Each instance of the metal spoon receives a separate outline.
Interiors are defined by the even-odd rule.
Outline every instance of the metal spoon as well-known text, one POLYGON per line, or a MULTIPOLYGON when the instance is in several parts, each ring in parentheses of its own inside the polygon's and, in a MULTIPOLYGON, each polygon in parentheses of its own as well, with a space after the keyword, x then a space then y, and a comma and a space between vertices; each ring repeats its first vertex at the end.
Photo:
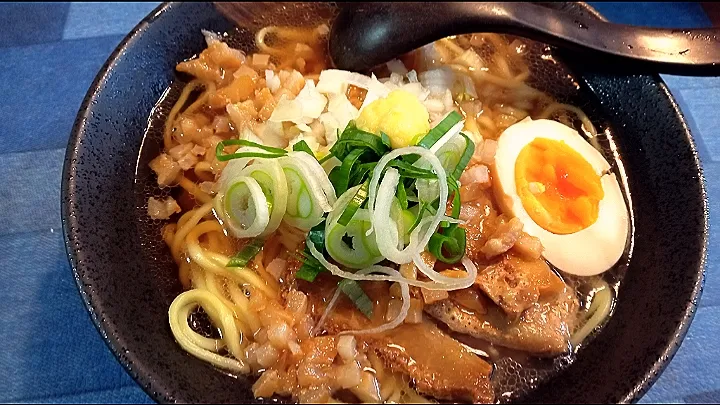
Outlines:
POLYGON ((562 50, 572 52, 573 62, 624 71, 644 71, 699 76, 720 76, 720 29, 657 29, 608 23, 587 17, 579 17, 530 3, 446 3, 442 2, 424 3, 390 3, 362 3, 344 4, 332 25, 329 41, 330 56, 338 69, 364 71, 432 42, 453 35, 481 32, 491 32, 513 34, 557 46, 562 50))

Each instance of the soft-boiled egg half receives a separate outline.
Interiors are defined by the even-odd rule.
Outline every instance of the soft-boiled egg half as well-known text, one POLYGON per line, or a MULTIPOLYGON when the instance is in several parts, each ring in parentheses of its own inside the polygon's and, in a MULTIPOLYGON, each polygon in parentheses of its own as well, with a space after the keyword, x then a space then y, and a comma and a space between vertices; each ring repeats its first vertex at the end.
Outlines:
POLYGON ((610 166, 598 150, 594 148, 575 130, 558 122, 544 119, 536 120, 528 118, 506 129, 499 138, 493 168, 493 186, 503 211, 516 217, 523 222, 525 232, 539 238, 544 248, 543 255, 549 262, 564 272, 581 276, 592 276, 610 269, 619 259, 625 250, 629 229, 629 215, 624 198, 615 175, 609 172, 610 166))

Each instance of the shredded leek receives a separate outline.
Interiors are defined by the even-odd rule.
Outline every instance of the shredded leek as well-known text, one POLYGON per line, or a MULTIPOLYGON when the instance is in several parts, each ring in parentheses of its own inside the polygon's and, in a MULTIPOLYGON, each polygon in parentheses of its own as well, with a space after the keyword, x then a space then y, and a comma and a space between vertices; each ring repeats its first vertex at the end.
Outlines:
POLYGON ((350 121, 347 127, 339 137, 335 144, 331 147, 330 152, 340 160, 344 160, 351 151, 360 148, 369 149, 379 157, 386 153, 390 150, 389 139, 387 136, 380 136, 361 130, 357 128, 354 121, 350 121))
POLYGON ((465 140, 465 147, 460 159, 454 169, 451 176, 458 180, 467 166, 475 151, 475 145, 469 137, 465 134, 461 132, 460 134, 465 140))
POLYGON ((229 140, 224 140, 218 143, 216 149, 216 158, 220 161, 226 161, 239 158, 278 158, 286 155, 287 151, 283 149, 262 145, 251 141, 240 139, 231 139, 229 140), (229 154, 223 154, 225 146, 237 146, 243 146, 260 149, 262 152, 253 151, 241 152, 229 154))
POLYGON ((237 253, 232 257, 226 265, 226 267, 246 267, 249 262, 259 253, 262 248, 264 244, 264 240, 260 238, 256 238, 246 245, 237 253))
POLYGON ((275 231, 280 224, 286 212, 287 207, 288 189, 287 180, 279 163, 275 160, 262 160, 246 167, 240 172, 240 176, 248 176, 254 178, 260 186, 267 200, 270 213, 269 221, 267 226, 260 236, 266 236, 275 231))
POLYGON ((357 281, 348 279, 343 279, 338 284, 338 288, 351 300, 358 310, 364 314, 367 318, 372 318, 373 312, 373 303, 362 289, 357 281))
POLYGON ((305 152, 314 157, 316 157, 315 156, 308 144, 304 140, 300 140, 300 141, 294 144, 293 147, 293 151, 298 151, 305 152))
POLYGON ((335 189, 338 194, 342 194, 350 187, 351 174, 354 166, 365 152, 366 149, 360 148, 354 150, 347 154, 341 165, 333 169, 328 176, 335 189))
POLYGON ((308 233, 306 240, 306 248, 301 254, 302 257, 300 259, 303 263, 296 273, 295 277, 309 282, 313 282, 319 273, 326 270, 321 263, 314 258, 310 252, 308 245, 311 244, 319 251, 324 251, 324 232, 326 225, 325 220, 311 229, 308 233))
POLYGON ((436 232, 431 237, 428 244, 428 250, 440 261, 444 263, 453 264, 459 262, 463 257, 465 253, 466 243, 466 234, 465 229, 454 226, 445 229, 443 234, 436 232))
POLYGON ((438 141, 453 127, 463 119, 462 115, 456 111, 451 111, 445 118, 433 128, 419 141, 417 145, 429 149, 438 141))

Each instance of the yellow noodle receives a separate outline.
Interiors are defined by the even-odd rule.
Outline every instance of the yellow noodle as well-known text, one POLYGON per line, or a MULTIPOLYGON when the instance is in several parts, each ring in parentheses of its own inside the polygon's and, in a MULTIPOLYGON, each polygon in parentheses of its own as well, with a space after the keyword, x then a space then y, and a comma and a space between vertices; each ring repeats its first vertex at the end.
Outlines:
POLYGON ((209 251, 201 247, 198 242, 198 239, 201 234, 212 231, 217 231, 222 229, 221 225, 215 220, 209 220, 195 226, 185 237, 189 257, 201 266, 207 271, 244 283, 247 283, 260 290, 267 295, 273 298, 277 296, 277 292, 272 289, 254 272, 247 268, 228 268, 224 266, 229 262, 230 258, 220 253, 209 251))
POLYGON ((205 282, 206 290, 210 292, 223 302, 225 306, 232 310, 235 315, 236 320, 236 324, 245 336, 252 336, 253 331, 245 324, 247 317, 243 310, 235 305, 232 301, 227 298, 223 290, 224 286, 218 284, 218 278, 220 277, 206 271, 205 276, 205 282))
POLYGON ((450 57, 452 58, 451 59, 460 55, 465 52, 465 50, 459 46, 452 40, 448 38, 440 39, 440 43, 446 47, 450 52, 454 53, 454 55, 450 57))
MULTIPOLYGON (((225 345, 222 339, 216 339, 208 338, 197 333, 193 330, 187 322, 181 322, 179 326, 181 327, 182 331, 192 343, 206 350, 216 353, 225 347, 225 345)), ((178 312, 177 318, 181 319, 187 319, 194 310, 193 306, 189 305, 181 308, 178 312)))
POLYGON ((212 169, 210 162, 206 161, 201 161, 196 164, 193 170, 197 177, 204 181, 215 181, 215 176, 212 169))
POLYGON ((240 309, 244 315, 251 330, 253 335, 261 328, 261 324, 256 314, 250 309, 249 300, 245 295, 241 289, 236 283, 228 283, 227 288, 231 298, 236 307, 240 309))
POLYGON ((573 346, 576 347, 608 317, 612 309, 614 292, 607 284, 603 281, 593 296, 590 307, 587 312, 589 316, 583 324, 572 336, 570 340, 573 346))
POLYGON ((182 176, 179 185, 187 191, 198 201, 203 204, 210 202, 214 199, 209 195, 201 190, 197 184, 182 176))
POLYGON ((191 286, 191 272, 189 263, 185 261, 181 261, 178 266, 178 276, 181 283, 184 288, 187 289, 191 286))
POLYGON ((181 245, 185 238, 195 225, 212 210, 212 204, 207 203, 202 206, 187 213, 181 217, 181 222, 186 215, 190 214, 176 232, 171 247, 171 251, 174 258, 179 262, 180 260, 181 245))
POLYGON ((564 110, 569 111, 575 114, 582 123, 586 130, 594 137, 597 135, 596 129, 592 123, 587 115, 580 109, 574 106, 568 104, 556 103, 552 103, 545 108, 539 115, 538 118, 543 119, 549 118, 558 111, 564 110))
POLYGON ((216 84, 213 82, 203 82, 202 84, 206 90, 189 106, 185 109, 184 113, 191 113, 205 104, 210 95, 214 94, 216 91, 216 84))
POLYGON ((192 92, 203 84, 199 79, 193 80, 184 87, 179 98, 172 108, 165 122, 163 139, 165 149, 168 150, 173 147, 172 132, 176 117, 186 102, 192 92))
POLYGON ((246 374, 250 372, 241 343, 241 336, 236 326, 233 314, 220 300, 208 291, 195 289, 179 294, 172 303, 168 312, 171 331, 182 348, 192 355, 202 360, 207 361, 221 368, 239 372, 246 374), (199 346, 197 337, 188 333, 188 328, 180 326, 187 323, 187 307, 193 308, 200 305, 212 321, 221 331, 222 340, 234 358, 225 357, 199 346))

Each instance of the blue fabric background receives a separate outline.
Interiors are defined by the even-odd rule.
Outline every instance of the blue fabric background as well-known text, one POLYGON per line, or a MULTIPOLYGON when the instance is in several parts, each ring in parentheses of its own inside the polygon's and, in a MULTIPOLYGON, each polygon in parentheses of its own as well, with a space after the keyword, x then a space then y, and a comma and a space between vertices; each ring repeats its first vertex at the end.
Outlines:
MULTIPOLYGON (((96 73, 126 33, 159 3, 0 3, 0 94, 4 95, 0 108, 0 273, 0 343, 0 402, 106 402, 147 403, 152 402, 118 364, 92 325, 76 290, 62 242, 59 196, 64 150, 78 108, 96 73)), ((720 254, 719 250, 720 179, 720 78, 693 78, 663 76, 691 125, 705 170, 711 212, 710 243, 705 290, 695 320, 685 341, 672 362, 641 402, 720 402, 720 254)), ((711 24, 698 3, 592 3, 611 20, 623 23, 664 27, 703 27, 711 24)))

